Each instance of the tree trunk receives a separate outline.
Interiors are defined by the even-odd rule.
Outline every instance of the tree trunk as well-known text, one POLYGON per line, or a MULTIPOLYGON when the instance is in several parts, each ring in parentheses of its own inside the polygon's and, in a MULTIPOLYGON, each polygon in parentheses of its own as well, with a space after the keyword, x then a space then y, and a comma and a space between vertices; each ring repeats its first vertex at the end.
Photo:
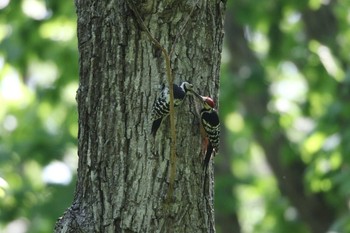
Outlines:
MULTIPOLYGON (((77 97, 79 116, 78 152, 79 158, 78 177, 73 204, 57 222, 54 232, 215 232, 213 204, 213 178, 212 165, 209 170, 210 189, 204 198, 202 188, 203 184, 201 138, 199 131, 199 112, 200 104, 190 97, 175 111, 177 140, 176 174, 173 199, 170 203, 165 202, 169 184, 169 168, 170 142, 169 119, 164 120, 154 140, 150 133, 151 125, 150 110, 162 83, 167 84, 165 74, 165 63, 160 51, 151 42, 146 33, 140 26, 133 12, 123 0, 119 1, 76 0, 78 20, 78 42, 80 57, 80 81, 77 97)), ((216 100, 219 86, 220 56, 222 46, 224 3, 219 0, 209 1, 161 1, 149 0, 136 5, 142 19, 152 35, 169 51, 176 38, 177 42, 171 58, 172 68, 176 83, 187 80, 192 83, 201 95, 211 95, 216 100), (182 34, 178 32, 183 28, 182 34)))

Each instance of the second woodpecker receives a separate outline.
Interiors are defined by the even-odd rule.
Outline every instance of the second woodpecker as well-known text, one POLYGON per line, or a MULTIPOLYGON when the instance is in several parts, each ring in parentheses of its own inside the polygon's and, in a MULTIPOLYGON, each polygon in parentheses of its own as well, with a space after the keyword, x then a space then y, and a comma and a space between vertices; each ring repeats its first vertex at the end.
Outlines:
POLYGON ((207 135, 208 141, 208 143, 203 164, 205 172, 206 173, 207 168, 213 152, 217 153, 219 148, 220 132, 220 123, 218 114, 216 110, 215 109, 215 102, 209 97, 201 97, 203 102, 203 108, 200 113, 201 115, 201 120, 203 128, 207 135))
MULTIPOLYGON (((155 136, 158 129, 159 128, 162 121, 165 117, 167 117, 170 111, 170 91, 168 87, 163 86, 162 90, 160 94, 156 100, 153 105, 151 115, 152 113, 152 120, 153 120, 151 132, 153 136, 155 136)), ((182 82, 180 86, 173 84, 174 102, 174 107, 181 105, 185 98, 187 94, 193 94, 197 96, 199 95, 193 90, 193 85, 187 82, 182 82)))

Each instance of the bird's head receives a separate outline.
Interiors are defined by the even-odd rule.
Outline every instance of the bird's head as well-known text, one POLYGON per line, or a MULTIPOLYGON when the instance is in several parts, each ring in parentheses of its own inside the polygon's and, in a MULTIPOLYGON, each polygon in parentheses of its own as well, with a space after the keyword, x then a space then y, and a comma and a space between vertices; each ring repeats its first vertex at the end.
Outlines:
POLYGON ((215 103, 213 99, 209 97, 205 96, 203 96, 201 97, 203 102, 204 106, 206 109, 215 108, 215 103))
POLYGON ((201 96, 194 90, 194 86, 190 83, 186 82, 182 82, 181 84, 181 88, 188 94, 190 94, 196 96, 197 98, 201 98, 201 96))
POLYGON ((181 88, 186 92, 194 90, 193 89, 193 85, 191 83, 187 82, 182 82, 180 86, 181 86, 181 88))

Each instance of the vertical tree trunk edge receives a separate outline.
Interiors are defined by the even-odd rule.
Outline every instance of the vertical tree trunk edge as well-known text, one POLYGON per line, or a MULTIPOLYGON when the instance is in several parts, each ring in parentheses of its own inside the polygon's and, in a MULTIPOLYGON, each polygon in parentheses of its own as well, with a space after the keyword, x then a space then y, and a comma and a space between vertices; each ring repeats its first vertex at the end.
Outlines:
MULTIPOLYGON (((213 170, 210 168, 210 190, 207 197, 203 200, 202 187, 201 144, 198 113, 201 105, 188 96, 184 104, 175 110, 177 141, 176 149, 177 157, 174 196, 174 202, 169 205, 164 205, 164 198, 168 188, 169 154, 170 137, 168 127, 169 119, 164 120, 155 139, 150 138, 150 111, 153 101, 159 92, 158 86, 165 80, 164 75, 165 71, 164 60, 158 53, 147 36, 140 28, 125 1, 113 1, 109 3, 93 0, 76 0, 78 20, 78 37, 80 76, 79 88, 77 95, 79 118, 78 153, 79 157, 78 176, 74 200, 73 204, 56 223, 55 232, 201 232, 215 232, 213 201, 213 170)), ((151 32, 162 44, 169 48, 178 33, 178 29, 187 18, 190 9, 195 8, 183 34, 180 36, 171 59, 175 82, 190 81, 202 95, 210 95, 218 99, 221 54, 223 39, 223 23, 225 3, 221 1, 197 2, 188 1, 179 3, 150 0, 140 6, 143 19, 151 32)))

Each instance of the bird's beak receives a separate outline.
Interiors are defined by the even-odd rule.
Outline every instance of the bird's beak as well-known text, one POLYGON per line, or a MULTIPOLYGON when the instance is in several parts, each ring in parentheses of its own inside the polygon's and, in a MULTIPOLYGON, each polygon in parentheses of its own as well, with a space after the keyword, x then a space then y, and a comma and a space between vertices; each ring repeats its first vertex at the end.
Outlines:
POLYGON ((203 97, 193 90, 192 89, 191 93, 200 100, 203 101, 204 101, 203 97))

